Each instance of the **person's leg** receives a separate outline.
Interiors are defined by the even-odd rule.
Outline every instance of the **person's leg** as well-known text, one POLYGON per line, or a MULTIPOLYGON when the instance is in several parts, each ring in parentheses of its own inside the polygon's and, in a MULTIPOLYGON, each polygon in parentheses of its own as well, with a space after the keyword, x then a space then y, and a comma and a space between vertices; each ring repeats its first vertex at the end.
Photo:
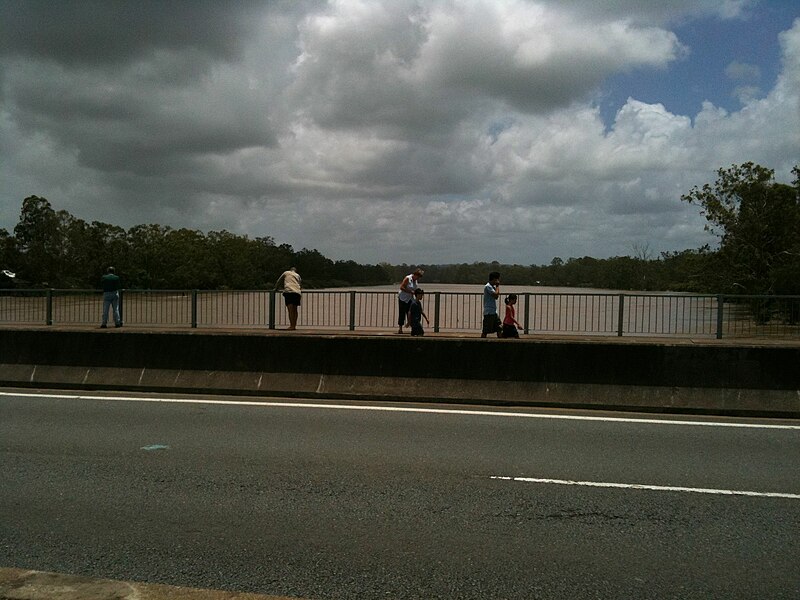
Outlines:
POLYGON ((398 333, 402 334, 403 330, 403 326, 405 325, 408 311, 410 306, 410 302, 405 302, 401 300, 398 300, 399 313, 398 320, 398 333))
POLYGON ((111 305, 113 312, 113 316, 116 328, 122 326, 121 316, 119 310, 119 296, 116 292, 111 299, 111 305))
POLYGON ((107 327, 108 318, 108 314, 111 307, 111 301, 110 294, 104 292, 103 299, 103 307, 102 312, 101 327, 107 327))
POLYGON ((289 319, 289 330, 295 330, 298 318, 298 306, 295 304, 287 304, 287 311, 289 319))

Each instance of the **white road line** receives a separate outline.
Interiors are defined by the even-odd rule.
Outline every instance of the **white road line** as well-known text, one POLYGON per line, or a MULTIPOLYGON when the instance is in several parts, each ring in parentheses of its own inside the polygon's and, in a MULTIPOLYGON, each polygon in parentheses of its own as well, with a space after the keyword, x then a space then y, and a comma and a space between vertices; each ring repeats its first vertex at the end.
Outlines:
POLYGON ((199 404, 244 406, 266 408, 290 408, 363 411, 413 413, 518 418, 589 421, 661 425, 716 427, 759 429, 800 430, 800 425, 686 420, 574 415, 480 410, 386 406, 292 402, 281 401, 277 402, 266 399, 258 401, 187 398, 130 397, 75 394, 55 394, 4 392, 0 390, 0 396, 109 401, 142 402, 172 404, 199 404))
POLYGON ((579 481, 539 478, 492 476, 491 479, 531 483, 566 485, 591 487, 633 489, 640 490, 699 493, 705 494, 726 495, 758 497, 783 498, 800 500, 800 494, 773 492, 763 492, 719 489, 672 486, 666 486, 604 482, 579 481))

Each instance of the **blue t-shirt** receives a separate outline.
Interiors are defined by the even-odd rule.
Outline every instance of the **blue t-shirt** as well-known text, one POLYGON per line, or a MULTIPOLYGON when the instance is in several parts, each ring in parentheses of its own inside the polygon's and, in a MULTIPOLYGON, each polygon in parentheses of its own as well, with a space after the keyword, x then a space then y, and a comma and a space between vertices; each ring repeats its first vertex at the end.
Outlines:
POLYGON ((497 314, 497 298, 494 296, 495 292, 495 287, 488 281, 484 288, 483 297, 483 314, 486 315, 497 314))

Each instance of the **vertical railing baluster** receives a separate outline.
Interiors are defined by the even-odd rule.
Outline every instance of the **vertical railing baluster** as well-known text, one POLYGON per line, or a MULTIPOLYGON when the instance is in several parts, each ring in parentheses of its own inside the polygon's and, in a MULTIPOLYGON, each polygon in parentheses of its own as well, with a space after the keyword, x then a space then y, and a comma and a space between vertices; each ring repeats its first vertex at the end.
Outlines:
POLYGON ((48 289, 46 293, 46 325, 53 325, 53 289, 48 289))
POLYGON ((350 316, 349 327, 350 331, 356 330, 355 329, 356 297, 356 292, 351 290, 350 295, 350 311, 349 309, 350 316))
POLYGON ((441 294, 437 291, 434 295, 434 333, 439 333, 440 327, 440 298, 441 294))
POLYGON ((524 295, 525 303, 523 315, 523 331, 526 336, 529 332, 529 319, 530 309, 529 311, 530 303, 530 293, 525 293, 524 295))
POLYGON ((268 296, 268 329, 275 330, 275 301, 276 293, 274 290, 270 290, 268 296))

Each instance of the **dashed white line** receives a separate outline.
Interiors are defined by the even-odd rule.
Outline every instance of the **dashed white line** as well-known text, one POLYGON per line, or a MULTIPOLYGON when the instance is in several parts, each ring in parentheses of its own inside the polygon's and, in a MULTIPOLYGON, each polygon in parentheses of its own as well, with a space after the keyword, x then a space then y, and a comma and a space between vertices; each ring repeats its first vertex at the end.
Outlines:
POLYGON ((695 493, 721 495, 758 497, 781 498, 800 500, 800 494, 777 492, 764 492, 736 490, 674 486, 665 486, 642 484, 584 481, 579 481, 543 478, 491 476, 490 479, 529 483, 608 488, 614 488, 658 491, 695 493))
POLYGON ((186 398, 132 397, 76 394, 55 394, 8 392, 0 391, 0 396, 108 401, 142 402, 172 404, 197 404, 243 406, 266 408, 289 408, 411 413, 494 417, 607 422, 638 424, 763 429, 792 430, 800 430, 800 425, 760 423, 688 420, 621 417, 520 412, 439 408, 433 408, 402 406, 386 406, 343 404, 275 401, 264 399, 259 401, 186 398))

